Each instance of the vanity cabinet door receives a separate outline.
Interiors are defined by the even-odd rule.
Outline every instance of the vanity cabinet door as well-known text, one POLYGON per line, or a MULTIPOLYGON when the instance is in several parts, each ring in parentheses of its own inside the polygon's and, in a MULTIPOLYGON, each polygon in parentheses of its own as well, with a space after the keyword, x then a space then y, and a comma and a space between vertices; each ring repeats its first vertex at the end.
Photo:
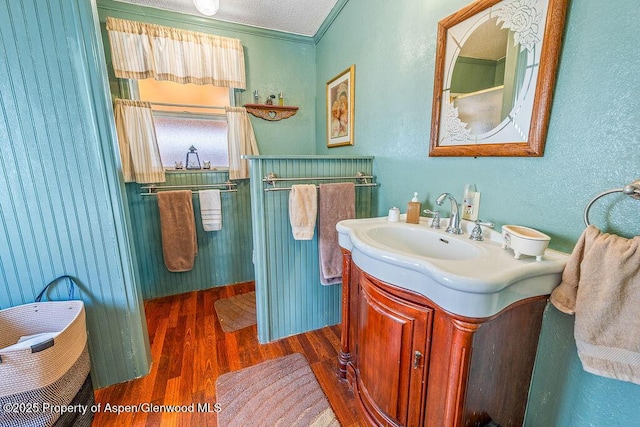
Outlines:
POLYGON ((428 366, 428 355, 433 315, 432 309, 400 299, 377 286, 368 276, 364 274, 360 276, 356 347, 357 387, 361 400, 367 411, 379 425, 419 425, 425 408, 423 404, 428 366))

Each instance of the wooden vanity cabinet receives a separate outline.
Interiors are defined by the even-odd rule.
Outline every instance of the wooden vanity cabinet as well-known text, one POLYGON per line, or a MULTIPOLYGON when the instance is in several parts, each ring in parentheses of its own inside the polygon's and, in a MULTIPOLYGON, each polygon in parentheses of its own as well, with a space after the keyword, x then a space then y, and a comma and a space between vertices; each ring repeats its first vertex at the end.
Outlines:
POLYGON ((426 382, 427 350, 432 320, 433 310, 401 299, 377 285, 367 275, 361 275, 359 301, 354 326, 357 330, 355 343, 358 371, 356 378, 359 393, 366 397, 362 400, 367 406, 367 411, 378 424, 405 425, 418 425, 422 415, 422 403, 411 396, 422 396, 426 382))
POLYGON ((522 425, 544 309, 548 296, 535 297, 515 303, 496 315, 485 319, 466 318, 448 313, 424 296, 383 282, 362 271, 352 263, 350 252, 343 250, 343 302, 342 335, 338 366, 340 376, 348 380, 371 425, 396 426, 431 426, 435 427, 462 426, 481 426, 492 420, 505 427, 522 425))

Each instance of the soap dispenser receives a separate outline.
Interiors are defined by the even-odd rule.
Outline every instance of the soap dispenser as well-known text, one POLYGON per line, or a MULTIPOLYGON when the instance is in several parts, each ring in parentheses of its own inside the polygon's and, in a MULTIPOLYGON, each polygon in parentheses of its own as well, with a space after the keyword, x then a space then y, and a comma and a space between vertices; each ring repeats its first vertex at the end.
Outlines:
POLYGON ((415 192, 413 197, 408 204, 406 219, 406 223, 418 224, 420 215, 421 205, 417 197, 418 193, 415 192))

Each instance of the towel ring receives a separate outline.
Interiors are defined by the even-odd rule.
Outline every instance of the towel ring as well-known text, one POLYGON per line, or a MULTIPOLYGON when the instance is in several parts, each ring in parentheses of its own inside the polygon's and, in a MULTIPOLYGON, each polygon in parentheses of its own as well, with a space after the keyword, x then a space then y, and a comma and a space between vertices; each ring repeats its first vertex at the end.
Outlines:
POLYGON ((594 202, 600 198, 606 195, 620 192, 631 197, 635 199, 640 200, 640 180, 636 180, 622 188, 615 189, 611 189, 598 194, 588 203, 584 211, 584 220, 585 226, 590 226, 589 216, 589 211, 594 202))

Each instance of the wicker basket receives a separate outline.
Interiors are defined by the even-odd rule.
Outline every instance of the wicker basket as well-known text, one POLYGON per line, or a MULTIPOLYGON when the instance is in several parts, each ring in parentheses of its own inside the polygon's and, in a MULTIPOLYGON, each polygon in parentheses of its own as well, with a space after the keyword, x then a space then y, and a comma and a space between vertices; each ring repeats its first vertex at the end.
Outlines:
POLYGON ((90 425, 92 417, 93 389, 85 402, 80 403, 77 396, 82 388, 90 387, 90 364, 87 341, 84 305, 82 301, 37 302, 0 310, 0 426, 51 426, 60 420, 62 425, 90 425), (73 402, 80 404, 74 408, 67 408, 73 402))

